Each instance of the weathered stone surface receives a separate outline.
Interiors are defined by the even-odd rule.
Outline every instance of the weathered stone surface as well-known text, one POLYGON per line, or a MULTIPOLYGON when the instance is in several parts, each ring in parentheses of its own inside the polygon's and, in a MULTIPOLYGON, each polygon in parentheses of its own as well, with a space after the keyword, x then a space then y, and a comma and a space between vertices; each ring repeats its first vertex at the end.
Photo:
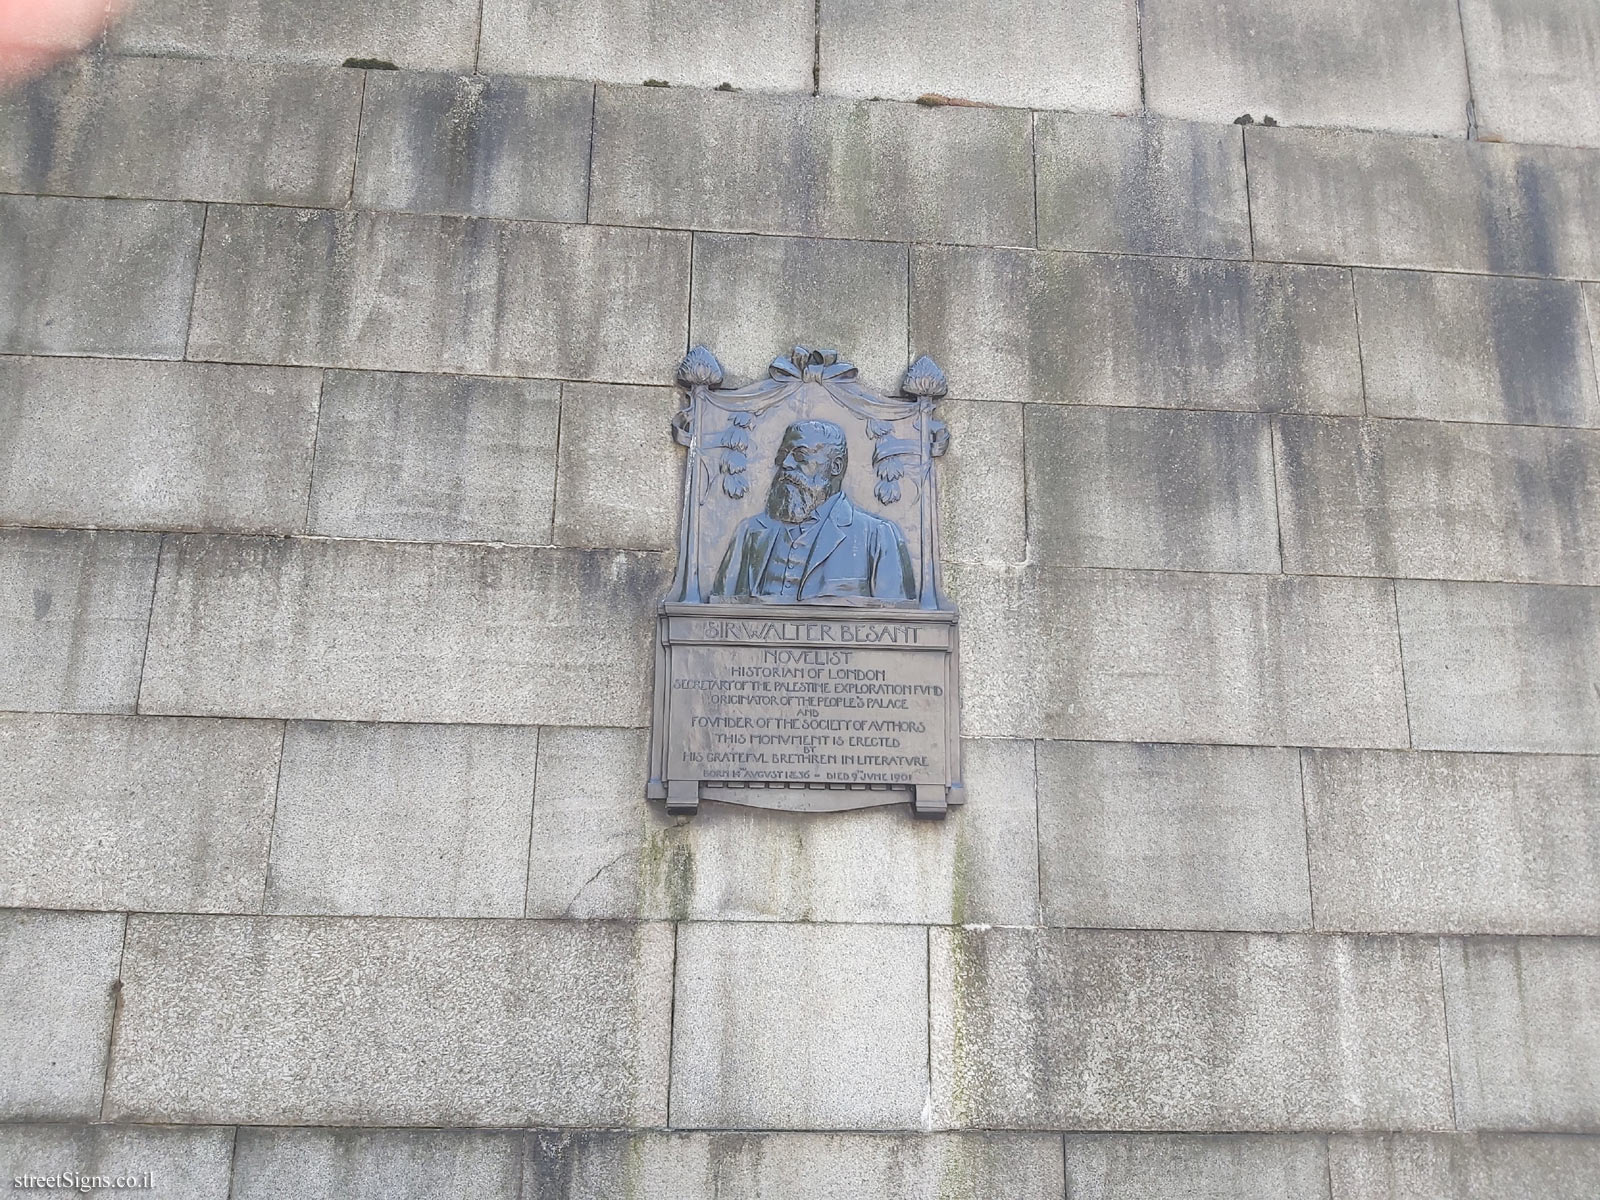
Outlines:
POLYGON ((1600 815, 1592 801, 1600 792, 1600 758, 1321 750, 1305 753, 1305 798, 1317 927, 1337 930, 1600 934, 1600 866, 1593 849, 1600 844, 1600 815))
POLYGON ((1257 572, 1280 570, 1271 419, 1253 414, 1225 412, 1166 412, 1135 408, 1035 405, 1026 410, 1027 463, 1030 530, 1039 561, 1052 565, 1257 572))
POLYGON ((1407 708, 1417 748, 1600 754, 1600 706, 1595 703, 1600 681, 1600 591, 1594 588, 1402 581, 1397 584, 1399 619, 1405 656, 1407 708))
POLYGON ((1293 750, 1041 741, 1038 747, 1040 883, 1044 923, 1059 926, 1169 929, 1298 930, 1312 927, 1299 762, 1293 750))
POLYGON ((1067 1195, 1075 1200, 1245 1200, 1327 1200, 1327 1153, 1321 1139, 1288 1135, 1066 1135, 1065 1140, 1067 1195))
POLYGON ((1580 285, 1559 281, 1452 274, 1357 270, 1355 275, 1368 410, 1372 415, 1565 426, 1600 426, 1600 401, 1580 285))
POLYGON ((266 891, 266 911, 276 913, 437 917, 522 916, 526 883, 529 817, 533 800, 539 731, 510 727, 293 722, 286 729, 272 840, 271 870, 266 891))
POLYGON ((928 93, 966 100, 1026 108, 1125 111, 1137 109, 1141 103, 1137 16, 1135 0, 1008 0, 1000 4, 963 0, 928 5, 905 0, 860 5, 846 0, 820 0, 818 49, 821 92, 860 98, 912 100, 928 93))
POLYGON ((0 715, 0 822, 9 832, 0 842, 0 904, 26 907, 199 912, 258 912, 265 879, 281 734, 278 723, 113 716, 0 715))
POLYGON ((640 1200, 863 1200, 929 1200, 936 1196, 1060 1200, 1063 1185, 1060 1143, 1056 1137, 999 1134, 669 1133, 640 1131, 574 1134, 533 1134, 524 1194, 529 1200, 614 1200, 621 1185, 640 1200))
POLYGON ((240 1128, 235 1155, 233 1200, 295 1200, 337 1196, 352 1200, 385 1200, 401 1188, 410 1200, 458 1200, 466 1196, 508 1200, 521 1195, 524 1135, 505 1131, 465 1130, 357 1130, 240 1128))
POLYGON ((820 817, 711 803, 692 820, 671 819, 641 799, 647 772, 645 731, 547 728, 541 731, 528 886, 528 916, 547 917, 918 923, 981 922, 1028 924, 1037 920, 1038 906, 1033 746, 1025 742, 965 741, 962 761, 968 802, 942 822, 913 822, 903 805, 820 817))
POLYGON ((1071 113, 1038 113, 1035 123, 1038 182, 1039 245, 1053 249, 1245 259, 1252 257, 1242 130, 1232 125, 1205 125, 1150 116, 1127 119, 1071 113))
POLYGON ((309 530, 314 533, 350 537, 547 544, 551 531, 560 386, 552 383, 453 376, 327 371, 316 438, 316 468, 309 501, 309 530))
POLYGON ((234 1130, 226 1127, 189 1128, 79 1124, 0 1125, 0 1175, 13 1182, 20 1176, 63 1176, 56 1186, 68 1191, 65 1176, 69 1171, 83 1180, 96 1176, 127 1179, 150 1175, 152 1187, 146 1194, 165 1200, 229 1200, 230 1173, 234 1144, 234 1130))
POLYGON ((762 91, 810 92, 813 80, 813 10, 808 0, 741 0, 710 6, 686 0, 624 0, 607 4, 602 13, 583 0, 485 0, 479 69, 488 72, 563 76, 637 84, 649 79, 691 88, 729 87, 762 91))
POLYGON ((912 240, 1030 246, 1034 238, 1030 124, 1027 112, 963 107, 936 108, 790 97, 735 96, 689 90, 600 87, 597 92, 590 219, 603 223, 900 241, 912 240))
POLYGON ((963 720, 968 736, 1285 745, 1405 746, 1407 734, 1398 640, 1389 582, 1217 574, 1075 570, 1038 566, 1010 569, 951 564, 947 574, 963 611, 963 720), (1041 647, 1071 647, 1071 653, 1041 653, 1041 647))
POLYGON ((924 930, 898 926, 690 923, 678 927, 670 1119, 673 1126, 818 1129, 921 1128, 928 1094, 928 963, 924 930))
POLYGON ((130 920, 123 969, 122 1005, 107 1098, 108 1119, 188 1122, 411 1125, 659 1125, 665 1120, 673 936, 669 926, 521 922, 133 916, 130 920))
POLYGON ((1600 10, 1586 0, 1463 0, 1461 10, 1479 137, 1497 141, 1534 142, 1600 147, 1600 95, 1593 83, 1600 60, 1600 10))
POLYGON ((356 165, 354 200, 357 207, 418 212, 582 222, 586 214, 593 88, 571 80, 536 80, 376 71, 368 74, 363 105, 360 155, 356 165))
POLYGON ((1294 573, 1600 584, 1600 432, 1425 421, 1279 417, 1277 449, 1284 569, 1294 573))
POLYGON ((1436 946, 1429 940, 1150 932, 938 929, 931 930, 933 1122, 1019 1128, 1226 1130, 1385 1128, 1440 1128, 1450 1124, 1451 1094, 1436 946))
POLYGON ((1529 1200, 1591 1200, 1600 1182, 1600 1139, 1565 1136, 1470 1134, 1372 1134, 1331 1136, 1328 1149, 1332 1200, 1529 1200))
POLYGON ((670 300, 688 295, 689 237, 680 233, 492 221, 471 218, 229 207, 211 209, 196 291, 191 357, 404 370, 657 381, 683 351, 686 307, 670 300))
POLYGON ((554 542, 560 546, 674 549, 677 543, 683 487, 683 457, 672 440, 672 418, 680 403, 674 389, 568 383, 562 386, 558 467, 554 491, 554 542))
POLYGON ((1326 268, 919 246, 912 253, 911 329, 913 346, 934 356, 952 379, 954 394, 1022 401, 1206 409, 1361 412, 1361 381, 1353 302, 1347 273, 1326 268))
POLYGON ((1244 115, 1295 125, 1330 125, 1460 137, 1466 130, 1469 90, 1457 11, 1453 0, 1415 0, 1401 5, 1385 0, 1326 0, 1322 3, 1287 6, 1272 0, 1142 0, 1142 42, 1146 92, 1151 110, 1169 115, 1226 123, 1244 115))
POLYGON ((462 546, 199 537, 170 539, 161 570, 142 694, 143 711, 344 720, 641 725, 646 721, 654 608, 667 582, 667 568, 656 555, 462 546))
POLYGON ((1027 528, 1024 438, 1024 405, 1001 402, 945 400, 937 412, 950 431, 951 444, 937 466, 940 504, 941 551, 945 561, 1018 563, 1025 561, 1027 528))
POLYGON ((251 532, 295 532, 303 528, 321 381, 316 372, 293 369, 42 357, 0 359, 0 490, 0 521, 49 526, 77 525, 150 528, 202 528, 251 532))
POLYGON ((0 277, 9 281, 0 294, 0 353, 117 355, 172 359, 183 358, 195 268, 205 210, 203 205, 111 200, 0 195, 0 277))
POLYGON ((712 234, 695 235, 690 342, 708 345, 725 368, 731 383, 766 378, 771 361, 801 340, 812 346, 831 348, 859 369, 866 384, 896 395, 907 367, 908 247, 888 243, 712 234))
POLYGON ((176 58, 88 57, 0 98, 0 186, 8 191, 52 194, 270 203, 338 207, 349 199, 361 102, 361 74, 336 68, 267 67, 176 58))
POLYGON ((120 53, 276 62, 305 62, 336 66, 351 58, 386 61, 408 70, 473 70, 478 29, 478 4, 471 0, 339 0, 309 9, 293 0, 140 0, 112 28, 107 38, 112 49, 120 53))
POLYGON ((1600 276, 1600 157, 1596 151, 1441 139, 1397 138, 1358 133, 1250 129, 1246 134, 1255 246, 1259 258, 1374 266, 1589 278, 1600 276))
POLYGON ((1449 1021, 1457 1125, 1463 1128, 1600 1133, 1600 1011, 1600 939, 1474 938, 1445 940, 1441 946, 1449 1021))
POLYGON ((132 712, 137 698, 160 540, 155 534, 95 533, 19 529, 0 532, 0 709, 39 711, 132 712))
POLYGON ((125 919, 121 914, 89 914, 0 910, 0 1120, 92 1120, 99 1117, 114 1003, 113 981, 117 979, 125 919))

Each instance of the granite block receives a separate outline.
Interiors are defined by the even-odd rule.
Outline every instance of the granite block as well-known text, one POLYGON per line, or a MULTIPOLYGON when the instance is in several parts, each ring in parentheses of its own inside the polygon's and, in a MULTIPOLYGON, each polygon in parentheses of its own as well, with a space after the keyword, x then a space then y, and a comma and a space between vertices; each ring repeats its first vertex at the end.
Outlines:
POLYGON ((952 379, 954 395, 1030 402, 1259 411, 1361 412, 1361 382, 1353 300, 1347 273, 1327 268, 928 246, 916 246, 911 257, 911 344, 934 356, 952 379))
POLYGON ((529 917, 914 923, 963 922, 1034 923, 1038 908, 1033 746, 1025 742, 965 741, 962 750, 967 802, 941 822, 918 822, 902 804, 822 816, 707 802, 692 820, 671 817, 641 798, 647 772, 645 731, 547 728, 541 732, 528 887, 529 917))
POLYGON ((68 1121, 97 1119, 100 1115, 125 920, 122 914, 40 912, 9 909, 0 911, 0 1119, 15 1121, 68 1121))
POLYGON ((1600 151, 1443 139, 1399 138, 1349 132, 1249 129, 1246 135, 1255 248, 1258 258, 1365 266, 1594 279, 1600 272, 1600 151))
POLYGON ((209 912, 259 912, 265 878, 282 732, 279 723, 112 716, 17 715, 0 716, 0 819, 9 833, 0 843, 0 905, 37 908, 209 912))
POLYGON ((1396 584, 1401 635, 1405 658, 1407 707, 1416 747, 1429 749, 1600 754, 1600 588, 1402 581, 1396 584))
POLYGON ((1327 1151, 1321 1138, 1293 1135, 1069 1134, 1065 1137, 1067 1196, 1075 1200, 1263 1200, 1327 1200, 1327 1151))
POLYGON ((1333 1135, 1328 1146, 1332 1200, 1524 1200, 1536 1196, 1544 1200, 1590 1200, 1600 1182, 1600 1139, 1555 1135, 1457 1134, 1411 1135, 1333 1135))
POLYGON ((355 168, 354 204, 362 208, 582 223, 586 216, 593 89, 589 85, 567 80, 375 71, 368 74, 363 102, 360 156, 355 168))
POLYGON ((1026 418, 1028 522, 1038 562, 1050 565, 1276 573, 1280 569, 1271 418, 1249 413, 1168 411, 1094 406, 1029 405, 1026 418))
POLYGON ((597 91, 590 220, 612 224, 894 241, 928 241, 1029 246, 1034 240, 1030 121, 1027 112, 965 107, 926 108, 899 104, 603 86, 597 91))
POLYGON ((514 727, 290 722, 285 732, 265 908, 270 913, 431 917, 511 917, 522 916, 539 731, 514 727))
POLYGON ((671 1124, 678 1128, 711 1127, 874 1130, 922 1128, 928 1095, 928 963, 925 931, 901 926, 687 923, 678 928, 672 1057, 671 1124))
POLYGON ((1469 92, 1459 19, 1454 0, 1325 0, 1321 3, 1286 6, 1273 0, 1142 0, 1142 45, 1147 99, 1152 111, 1192 119, 1227 123, 1245 115, 1289 125, 1325 125, 1460 137, 1466 134, 1469 92))
POLYGON ((84 56, 0 99, 0 187, 13 192, 339 207, 349 200, 362 95, 362 75, 335 67, 266 66, 187 59, 84 56))
POLYGON ((1026 462, 1024 446, 1025 406, 1006 402, 945 400, 936 411, 950 432, 950 443, 937 468, 940 507, 941 551, 945 561, 1019 563, 1027 559, 1026 462))
POLYGON ((1436 944, 1432 940, 1295 935, 994 929, 932 929, 930 978, 934 1125, 1080 1130, 1261 1131, 1441 1128, 1451 1123, 1451 1092, 1436 944))
POLYGON ((538 724, 643 725, 647 714, 654 609, 668 581, 661 556, 612 552, 293 539, 185 537, 168 541, 160 574, 142 695, 142 711, 345 720, 538 724))
POLYGON ((1399 646, 1389 582, 1178 572, 1075 570, 1039 564, 1018 568, 951 564, 946 575, 963 610, 963 729, 968 736, 1263 745, 1405 746, 1407 735, 1399 646), (1042 653, 1044 647, 1071 647, 1070 653, 1042 653))
POLYGON ((240 1129, 234 1159, 232 1200, 385 1200, 401 1189, 408 1200, 456 1200, 468 1196, 489 1200, 519 1200, 525 1140, 520 1133, 471 1129, 427 1130, 389 1129, 369 1130, 245 1128, 240 1129))
POLYGON ((0 354, 70 354, 182 359, 205 209, 203 205, 122 200, 0 195, 0 277, 11 281, 0 293, 0 354))
POLYGON ((351 59, 392 63, 405 70, 473 70, 475 61, 480 6, 472 0, 337 0, 309 7, 291 0, 140 0, 111 29, 106 39, 114 52, 189 58, 216 58, 264 62, 314 63, 335 67, 351 59))
POLYGON ((1600 10, 1586 0, 1463 0, 1461 11, 1479 137, 1488 140, 1600 147, 1600 92, 1593 83, 1600 70, 1600 10))
POLYGON ((571 383, 562 386, 559 446, 554 494, 554 542, 564 546, 669 550, 676 548, 682 504, 684 460, 673 439, 672 419, 679 406, 679 394, 672 389, 571 383))
POLYGON ((1134 0, 943 0, 933 4, 899 0, 864 4, 841 0, 822 0, 818 8, 818 85, 823 93, 861 98, 913 100, 926 94, 1021 108, 1124 112, 1137 109, 1141 102, 1137 9, 1134 0))
POLYGON ((485 541, 548 545, 551 531, 560 392, 559 384, 460 376, 332 371, 325 374, 316 444, 316 468, 310 492, 308 529, 313 533, 337 536, 431 541, 485 541))
POLYGON ((1304 753, 1305 793, 1317 927, 1335 930, 1555 934, 1600 934, 1600 864, 1593 850, 1600 842, 1600 815, 1592 801, 1600 792, 1600 759, 1553 756, 1319 750, 1304 753))
POLYGON ((656 1125, 665 1121, 673 934, 668 926, 473 920, 144 916, 130 917, 118 1031, 107 1097, 107 1117, 118 1121, 391 1126, 656 1125))
POLYGON ((321 380, 314 370, 78 358, 0 358, 0 424, 8 433, 0 443, 0 520, 32 525, 162 529, 207 529, 246 532, 297 532, 303 529, 321 380))
POLYGON ((70 1190, 68 1175, 77 1176, 81 1195, 98 1189, 89 1182, 94 1178, 140 1182, 147 1175, 152 1187, 136 1189, 153 1200, 229 1200, 230 1171, 234 1145, 234 1130, 227 1127, 114 1126, 93 1124, 0 1125, 0 1176, 14 1181, 23 1176, 56 1178, 55 1187, 70 1190))
POLYGON ((133 712, 137 700, 161 537, 152 534, 13 529, 0 531, 0 673, 0 709, 38 711, 133 712))
POLYGON ((1492 581, 1600 584, 1600 432, 1428 421, 1279 417, 1277 471, 1285 570, 1302 574, 1387 576, 1412 579, 1475 579, 1492 581))
POLYGON ((759 1133, 679 1133, 648 1131, 619 1131, 589 1134, 539 1133, 532 1136, 524 1194, 527 1200, 614 1200, 620 1183, 635 1200, 895 1200, 930 1200, 934 1197, 1006 1197, 1010 1200, 1061 1200, 1062 1164, 1058 1137, 998 1134, 759 1133))
POLYGON ((710 347, 725 368, 731 384, 766 379, 770 362, 799 342, 832 349, 858 368, 866 385, 896 396, 910 361, 907 354, 908 248, 886 243, 700 233, 695 235, 689 342, 710 347))
POLYGON ((1600 1133, 1600 940, 1589 938, 1467 938, 1443 940, 1441 948, 1448 1011, 1457 1127, 1467 1129, 1600 1133))
POLYGON ((1247 930, 1309 930, 1311 915, 1299 762, 1293 750, 1213 746, 1043 742, 1038 745, 1040 882, 1044 923, 1069 927, 1247 930))
POLYGON ((1435 273, 1357 270, 1355 276, 1368 411, 1376 416, 1568 426, 1600 427, 1600 401, 1581 285, 1563 281, 1435 273))
POLYGON ((1040 247, 1117 253, 1248 259, 1252 253, 1242 131, 1237 126, 1179 121, 1153 116, 1119 118, 1077 113, 1044 112, 1035 117, 1040 247))
POLYGON ((681 87, 810 92, 813 82, 813 10, 808 0, 733 0, 709 5, 700 0, 612 0, 601 9, 580 0, 485 0, 479 69, 486 72, 571 77, 635 84, 651 79, 681 87))
POLYGON ((678 233, 405 214, 237 207, 212 208, 198 278, 189 356, 200 359, 425 371, 657 382, 683 352, 688 290, 689 237, 678 233))

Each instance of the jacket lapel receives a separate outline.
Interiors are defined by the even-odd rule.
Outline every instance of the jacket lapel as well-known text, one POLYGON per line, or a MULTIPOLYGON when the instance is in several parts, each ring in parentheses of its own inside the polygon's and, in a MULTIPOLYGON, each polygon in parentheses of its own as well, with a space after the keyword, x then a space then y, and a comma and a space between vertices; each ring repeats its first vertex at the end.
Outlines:
POLYGON ((820 568, 826 560, 847 538, 846 530, 853 521, 854 509, 847 498, 841 492, 833 502, 828 515, 814 543, 802 578, 800 591, 803 596, 805 586, 814 572, 820 568))

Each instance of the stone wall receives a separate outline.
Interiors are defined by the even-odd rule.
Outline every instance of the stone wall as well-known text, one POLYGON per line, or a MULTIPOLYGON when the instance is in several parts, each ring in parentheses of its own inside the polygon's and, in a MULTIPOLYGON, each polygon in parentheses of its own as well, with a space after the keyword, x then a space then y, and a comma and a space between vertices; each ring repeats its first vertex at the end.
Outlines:
POLYGON ((331 0, 141 0, 98 52, 0 99, 0 1121, 3 1175, 152 1171, 159 1198, 380 1197, 1224 1200, 1592 1200, 1600 1183, 1600 11, 1590 0, 732 0, 331 0), (937 824, 892 809, 803 817, 712 805, 687 822, 642 802, 654 605, 670 574, 681 459, 668 434, 677 357, 704 341, 742 382, 795 342, 835 346, 881 388, 924 352, 950 374, 944 504, 950 583, 963 608, 967 807, 937 824))

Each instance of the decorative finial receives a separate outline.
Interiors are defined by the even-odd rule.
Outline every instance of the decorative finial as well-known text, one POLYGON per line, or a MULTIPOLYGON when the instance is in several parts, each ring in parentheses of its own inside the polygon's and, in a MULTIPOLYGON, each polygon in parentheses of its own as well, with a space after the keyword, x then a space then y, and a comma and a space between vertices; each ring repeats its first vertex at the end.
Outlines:
POLYGON ((712 352, 703 345, 697 345, 683 357, 677 371, 677 379, 686 386, 702 385, 713 389, 721 385, 724 376, 722 367, 712 352))
POLYGON ((907 371, 902 387, 902 392, 906 395, 936 399, 945 395, 947 391, 947 382, 945 374, 931 358, 925 355, 918 358, 907 371))

